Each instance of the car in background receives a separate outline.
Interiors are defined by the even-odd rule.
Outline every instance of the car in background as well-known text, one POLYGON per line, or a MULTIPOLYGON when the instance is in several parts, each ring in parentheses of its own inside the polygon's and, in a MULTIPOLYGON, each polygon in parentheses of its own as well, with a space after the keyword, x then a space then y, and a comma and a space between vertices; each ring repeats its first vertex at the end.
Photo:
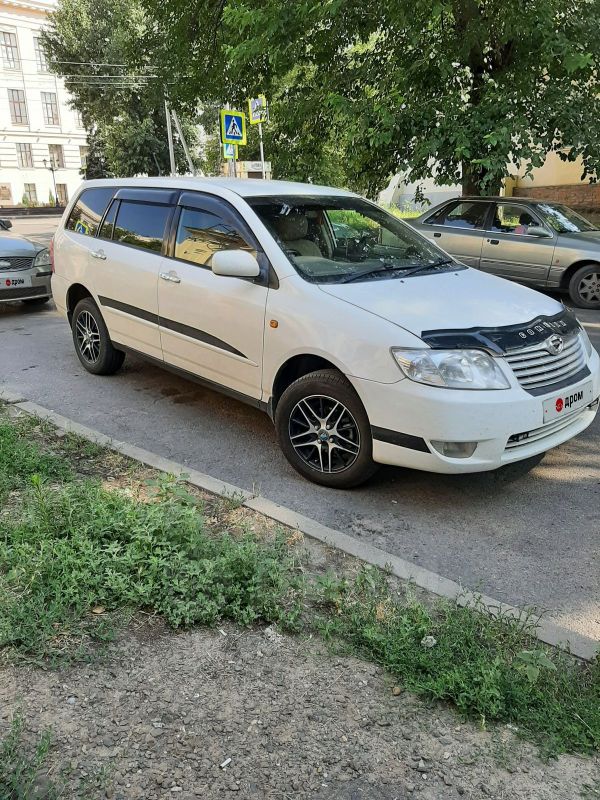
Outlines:
POLYGON ((46 304, 52 295, 51 288, 51 265, 49 248, 31 241, 23 237, 8 233, 13 224, 7 219, 0 219, 0 303, 6 302, 21 301, 29 305, 46 304))
POLYGON ((553 289, 568 293, 575 305, 581 308, 600 309, 600 230, 582 216, 568 207, 558 203, 514 197, 462 197, 441 203, 415 219, 409 220, 410 224, 447 252, 468 266, 506 278, 542 288, 553 289))

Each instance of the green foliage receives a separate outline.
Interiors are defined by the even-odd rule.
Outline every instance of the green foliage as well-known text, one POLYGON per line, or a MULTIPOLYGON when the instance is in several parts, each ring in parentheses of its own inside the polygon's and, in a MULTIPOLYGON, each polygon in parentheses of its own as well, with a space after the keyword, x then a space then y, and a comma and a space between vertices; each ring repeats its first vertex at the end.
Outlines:
POLYGON ((375 195, 395 172, 404 171, 409 182, 432 177, 440 184, 462 183, 466 193, 495 192, 514 164, 526 159, 531 167, 539 167, 550 150, 569 160, 582 156, 586 178, 592 176, 600 164, 600 94, 594 90, 600 58, 600 4, 587 1, 536 0, 526 3, 508 3, 497 0, 450 0, 405 2, 340 0, 318 3, 308 0, 185 0, 142 0, 163 36, 152 56, 164 75, 187 75, 174 90, 187 104, 208 96, 237 103, 261 91, 272 101, 268 151, 278 175, 343 184, 375 195))
MULTIPOLYGON (((19 715, 14 718, 7 736, 0 743, 0 799, 5 800, 28 800, 35 797, 41 797, 42 793, 38 789, 39 783, 38 776, 46 761, 51 738, 49 731, 43 732, 32 752, 25 742, 23 734, 25 725, 23 716, 19 715)), ((46 800, 57 800, 62 794, 62 788, 53 782, 44 787, 43 796, 46 800)))
POLYGON ((331 578, 321 585, 322 602, 334 612, 321 618, 320 627, 329 637, 345 643, 351 650, 385 667, 406 689, 435 700, 450 701, 463 713, 480 719, 482 723, 502 722, 516 724, 522 734, 535 740, 547 754, 571 750, 593 753, 600 745, 600 669, 597 664, 587 671, 572 663, 564 654, 539 648, 532 651, 527 626, 509 617, 493 618, 474 609, 443 601, 433 610, 416 601, 399 602, 390 591, 385 574, 371 567, 364 567, 352 584, 341 580, 336 588, 331 578), (424 646, 423 639, 431 635, 436 643, 430 647, 424 646))
MULTIPOLYGON (((44 49, 54 72, 63 77, 74 107, 80 112, 90 139, 90 150, 86 172, 86 178, 170 173, 164 102, 165 87, 172 79, 159 80, 152 69, 153 41, 159 35, 148 22, 138 0, 62 0, 50 17, 50 24, 41 34, 44 49), (147 47, 140 47, 140 42, 145 39, 147 47)), ((197 114, 179 113, 188 145, 193 152, 197 142, 197 114)), ((183 172, 188 171, 184 153, 175 134, 177 167, 183 172)))

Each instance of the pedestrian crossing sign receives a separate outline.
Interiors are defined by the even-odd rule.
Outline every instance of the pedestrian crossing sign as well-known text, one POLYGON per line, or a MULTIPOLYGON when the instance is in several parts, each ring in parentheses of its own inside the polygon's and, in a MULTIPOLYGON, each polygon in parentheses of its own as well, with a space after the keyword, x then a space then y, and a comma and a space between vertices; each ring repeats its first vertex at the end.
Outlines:
POLYGON ((246 118, 244 113, 227 109, 220 110, 221 132, 221 140, 223 144, 246 145, 246 118))
POLYGON ((223 158, 227 160, 233 160, 233 159, 237 160, 238 154, 238 150, 237 145, 224 143, 223 146, 223 158))

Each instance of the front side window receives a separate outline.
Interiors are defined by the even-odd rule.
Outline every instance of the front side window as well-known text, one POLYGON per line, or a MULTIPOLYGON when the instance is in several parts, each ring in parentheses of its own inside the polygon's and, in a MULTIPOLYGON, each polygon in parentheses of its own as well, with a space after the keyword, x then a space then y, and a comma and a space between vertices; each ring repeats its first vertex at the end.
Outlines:
POLYGON ((60 124, 58 106, 56 93, 48 92, 41 92, 42 105, 44 120, 46 125, 56 126, 60 124))
POLYGON ((9 106, 12 123, 16 125, 25 125, 28 123, 27 108, 24 90, 16 89, 8 89, 9 106))
POLYGON ((34 167, 33 160, 32 148, 30 143, 17 143, 16 147, 17 149, 17 156, 18 166, 21 168, 30 168, 34 167))
POLYGON ((546 203, 539 203, 536 208, 550 226, 554 230, 560 233, 573 232, 581 232, 597 230, 596 226, 588 220, 570 208, 562 204, 546 203))
POLYGON ((246 250, 256 257, 256 250, 244 237, 232 222, 216 213, 198 209, 182 208, 178 226, 174 254, 176 258, 210 268, 213 253, 223 250, 246 250))
POLYGON ((370 202, 357 197, 277 196, 278 197, 249 198, 248 202, 278 242, 297 271, 308 281, 339 283, 377 278, 393 278, 426 273, 433 273, 442 269, 461 269, 450 257, 407 225, 370 202))
POLYGON ((477 201, 462 201, 450 204, 444 207, 426 220, 426 224, 442 225, 447 227, 467 229, 479 229, 483 228, 489 204, 477 201))
POLYGON ((83 235, 94 236, 110 200, 117 189, 114 187, 99 187, 84 190, 75 204, 70 214, 66 225, 67 229, 83 235))
POLYGON ((16 33, 8 31, 0 31, 0 52, 2 63, 5 69, 18 70, 21 68, 16 33))
POLYGON ((515 204, 505 203, 498 203, 495 208, 492 224, 490 229, 495 232, 506 233, 517 235, 527 235, 530 227, 534 226, 539 227, 539 222, 527 207, 515 204))
POLYGON ((113 235, 114 240, 129 245, 157 252, 161 251, 167 222, 171 211, 171 207, 163 205, 142 202, 122 201, 119 208, 113 235))
POLYGON ((65 167, 63 146, 59 144, 49 144, 48 146, 51 165, 56 169, 65 167))

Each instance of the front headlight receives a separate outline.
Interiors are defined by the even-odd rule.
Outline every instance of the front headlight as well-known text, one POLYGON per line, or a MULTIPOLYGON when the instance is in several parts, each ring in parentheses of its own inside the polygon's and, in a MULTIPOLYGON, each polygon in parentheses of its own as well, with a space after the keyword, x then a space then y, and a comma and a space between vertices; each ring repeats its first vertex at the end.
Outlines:
POLYGON ((593 347, 591 341, 587 332, 582 326, 580 330, 580 335, 584 344, 588 359, 590 358, 593 351, 593 347))
POLYGON ((44 248, 37 254, 34 260, 33 265, 35 267, 45 266, 49 267, 51 262, 50 261, 50 254, 48 248, 44 248))
POLYGON ((447 388, 489 390, 510 388, 510 384, 492 357, 480 350, 435 350, 431 349, 407 350, 400 348, 392 348, 393 356, 405 376, 416 382, 447 388))

